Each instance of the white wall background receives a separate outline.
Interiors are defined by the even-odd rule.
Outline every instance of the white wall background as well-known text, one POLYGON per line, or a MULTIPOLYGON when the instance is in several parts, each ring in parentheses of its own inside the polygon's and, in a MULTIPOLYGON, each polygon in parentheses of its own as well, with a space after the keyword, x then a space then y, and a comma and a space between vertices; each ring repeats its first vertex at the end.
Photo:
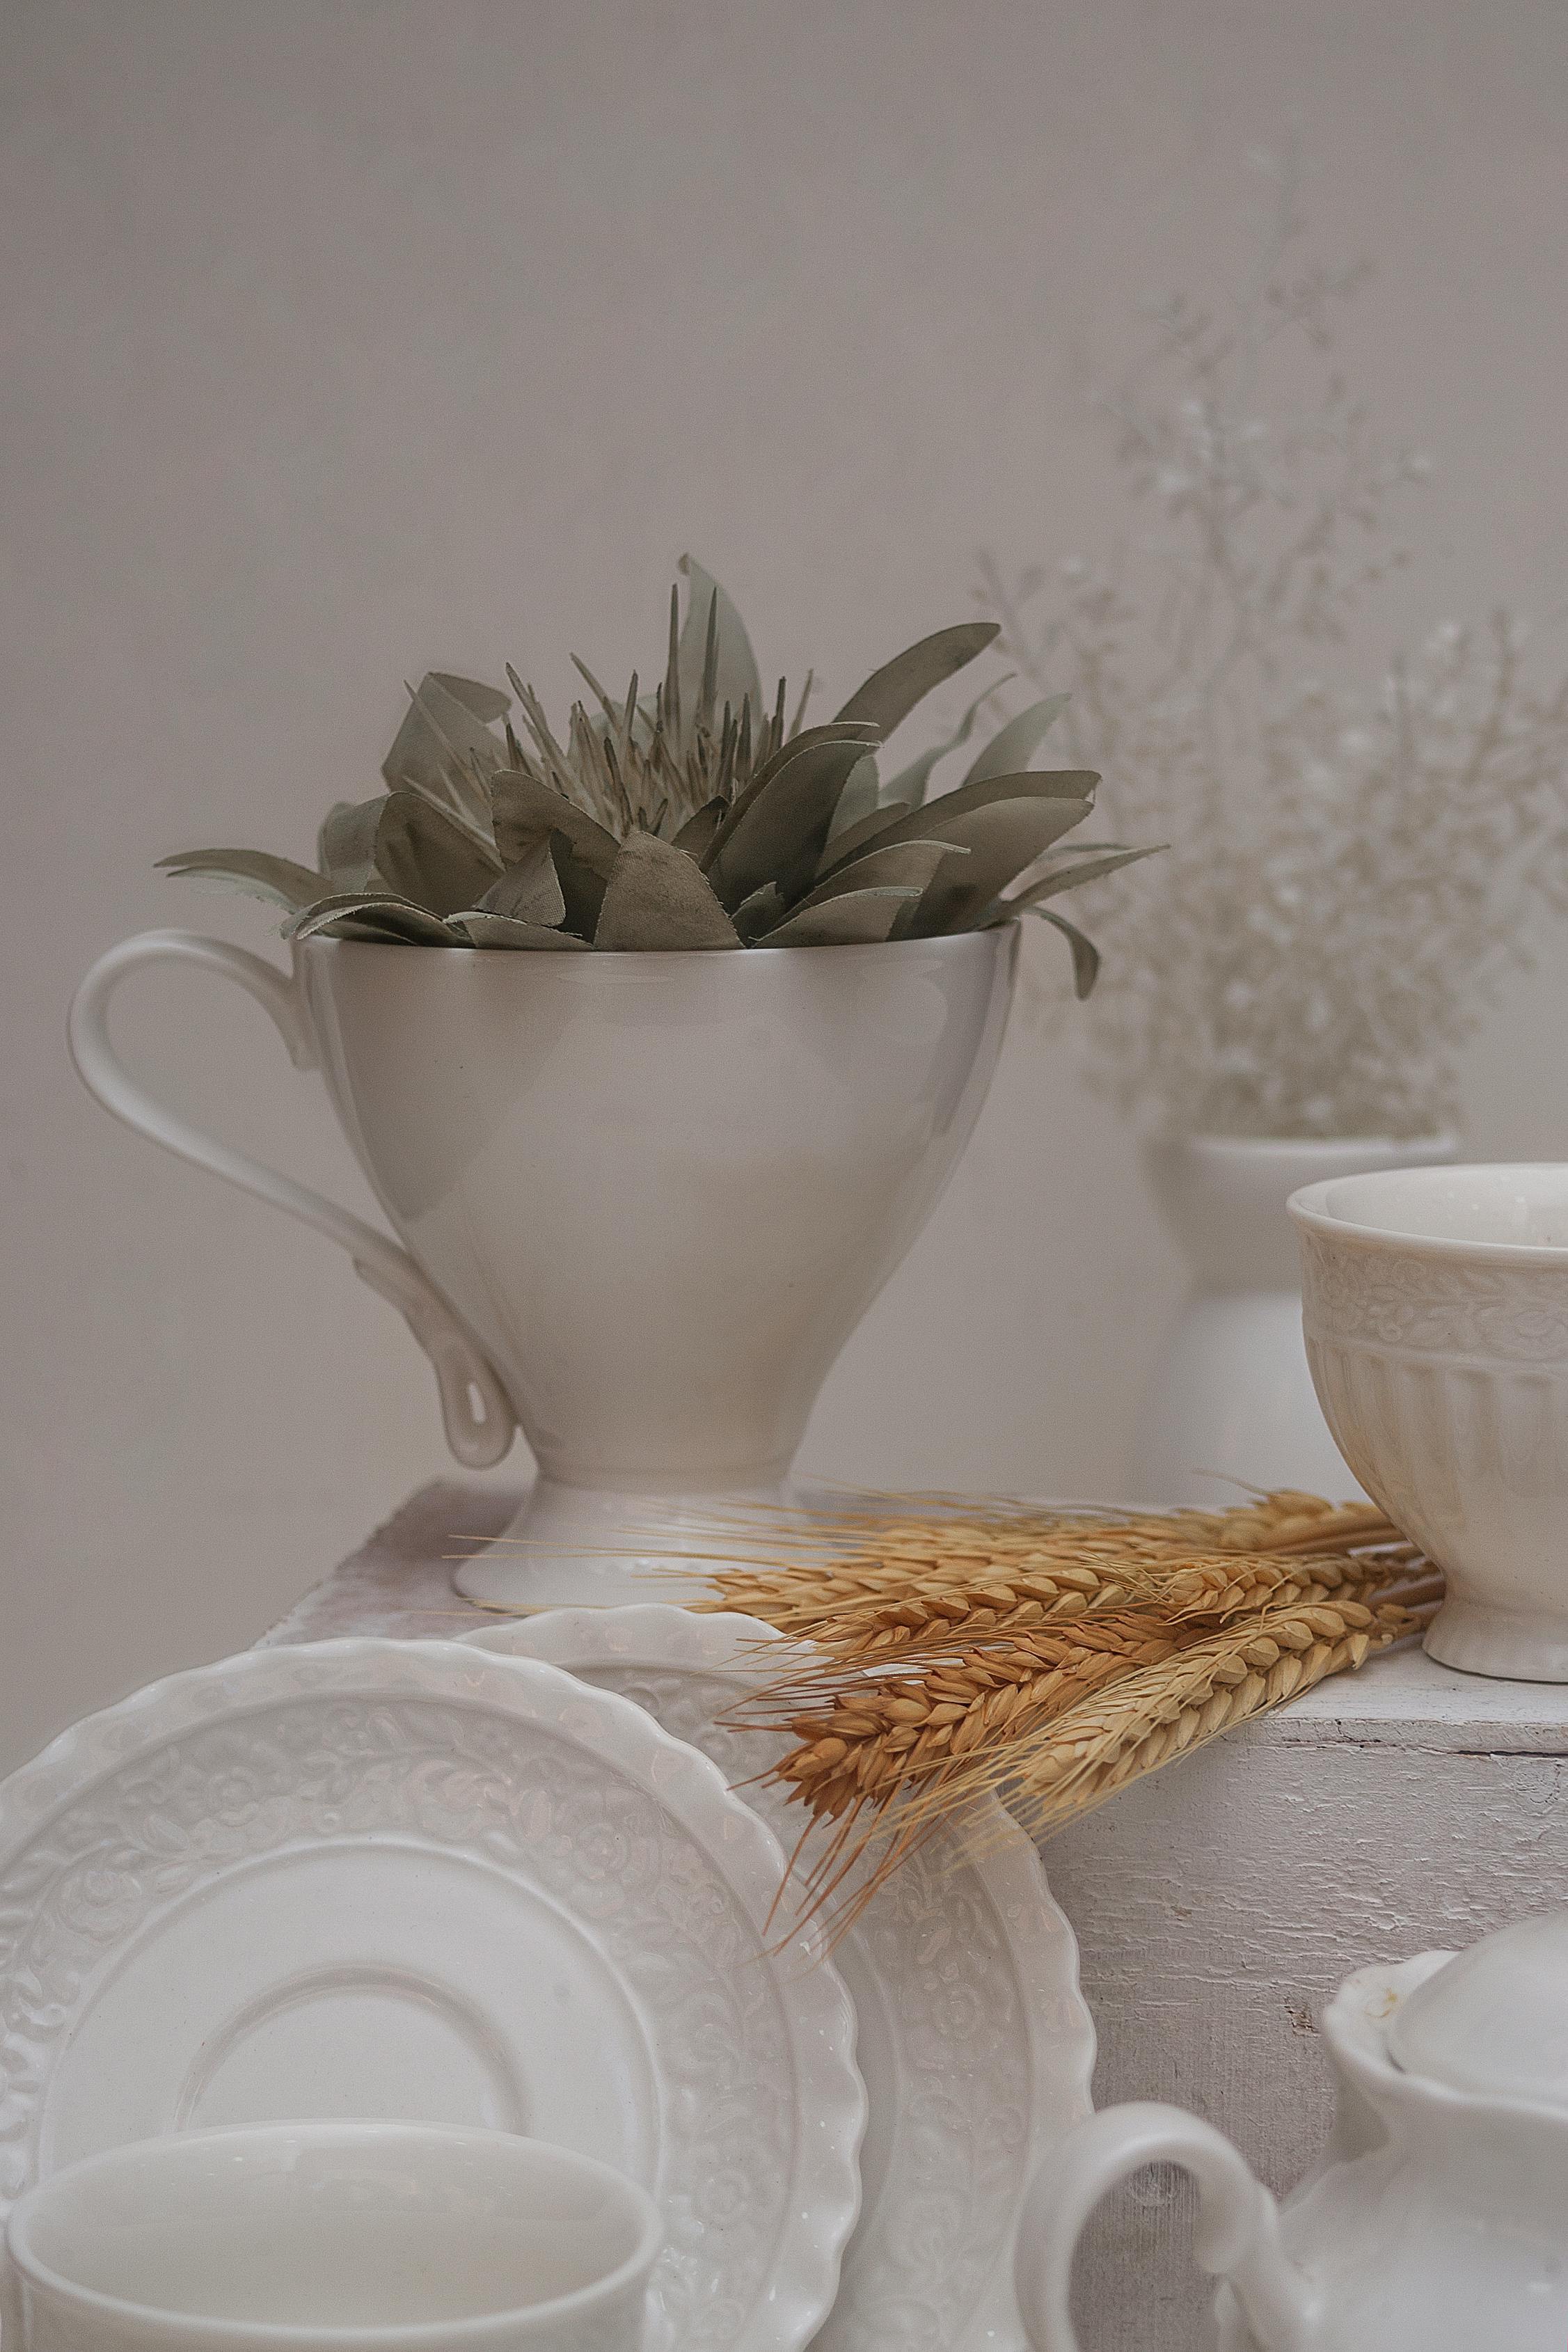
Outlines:
MULTIPOLYGON (((508 655, 559 697, 573 647, 615 676, 651 658, 674 559, 688 544, 734 589, 768 671, 819 664, 841 691, 895 646, 967 610, 975 548, 1051 559, 1116 528, 1115 489, 1080 393, 1145 292, 1229 282, 1249 236, 1244 150, 1299 123, 1317 246, 1379 265, 1349 355, 1385 420, 1436 453, 1443 471, 1408 617, 1560 604, 1568 567, 1568 308, 1563 298, 1568 15, 1551 0, 14 0, 0 24, 6 427, 4 495, 5 1273, 0 1763, 148 1675, 243 1644, 444 1457, 427 1370, 397 1321, 329 1248, 122 1133, 76 1087, 61 1039, 68 992, 92 956, 132 929, 176 920, 266 944, 262 912, 184 891, 151 872, 168 848, 227 838, 305 852, 326 802, 371 789, 409 677, 434 664, 495 676, 508 655)), ((1140 1366, 1180 1283, 1140 1189, 1132 1137, 1078 1086, 1061 1046, 1017 1033, 967 1166, 920 1246, 844 1357, 812 1426, 810 1463, 854 1479, 1087 1492, 1117 1486, 1140 1366)), ((172 980, 142 987, 120 1028, 147 1073, 226 1133, 362 1202, 324 1106, 246 1001, 172 980)), ((1488 1025, 1467 1079, 1477 1155, 1568 1156, 1560 941, 1488 1025)))

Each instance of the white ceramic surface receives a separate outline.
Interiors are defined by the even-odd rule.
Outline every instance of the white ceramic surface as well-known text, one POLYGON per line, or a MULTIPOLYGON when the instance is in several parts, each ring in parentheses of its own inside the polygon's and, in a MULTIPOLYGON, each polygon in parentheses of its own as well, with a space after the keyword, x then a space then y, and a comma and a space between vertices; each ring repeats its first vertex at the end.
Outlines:
POLYGON ((607 2167, 561 2148, 506 2133, 365 2123, 286 2124, 170 2136, 89 2157, 37 2186, 12 2209, 4 2238, 11 2265, 4 2337, 6 2352, 639 2352, 649 2275, 664 2232, 648 2192, 607 2167))
MULTIPOLYGON (((975 1820, 968 1845, 944 1834, 906 1863, 834 1948, 858 2013, 857 2053, 871 2105, 862 2159, 862 2214, 844 2257, 839 2299, 816 2341, 818 2352, 1012 2352, 1022 2341, 1009 2268, 1013 2234, 1028 2168, 1065 2129, 1089 2112, 1095 2034, 1078 1986, 1076 1941, 1051 1897, 1037 1852, 997 1806, 975 1820)), ((790 1744, 784 1736, 725 1721, 737 1702, 778 1674, 789 1648, 757 1620, 644 1604, 614 1611, 558 1611, 465 1636, 475 1647, 544 1658, 644 1706, 667 1730, 701 1748, 793 1850, 803 1824, 800 1810, 758 1779, 790 1744)))
POLYGON ((403 2119, 523 2131, 606 2161, 652 2190, 668 2232, 651 2294, 651 2352, 798 2352, 827 2314, 859 2203, 857 2153, 865 2115, 849 1995, 811 1937, 779 1938, 768 1916, 784 1865, 777 1843, 703 1756, 672 1739, 639 1707, 537 1662, 489 1657, 456 1643, 362 1639, 267 1650, 175 1676, 79 1725, 0 1787, 0 2208, 76 2158, 175 2128, 301 2118, 403 2119))
POLYGON ((1145 1146, 1145 1170, 1159 1209, 1193 1270, 1191 1289, 1150 1370, 1137 1422, 1130 1478, 1132 1490, 1147 1502, 1213 1505, 1226 1498, 1226 1482, 1294 1487, 1342 1498, 1354 1494, 1354 1483, 1320 1410, 1301 1339, 1300 1273, 1285 1202, 1292 1191, 1319 1178, 1454 1159, 1458 1146, 1448 1135, 1413 1141, 1278 1139, 1196 1136, 1153 1141, 1145 1146))
POLYGON ((1522 1985, 1533 1986, 1534 2022, 1548 2018, 1560 2046, 1568 2012, 1568 1911, 1494 1935, 1463 1957, 1464 1980, 1450 2001, 1443 1981, 1455 1958, 1444 1951, 1356 1972, 1343 1986, 1321 2021, 1339 2088, 1335 2131, 1319 2166, 1280 2209, 1220 2133, 1177 2107, 1137 2104, 1110 2109, 1081 2126, 1047 2158, 1029 2193, 1019 2242, 1019 2294, 1038 2352, 1077 2352, 1067 2305, 1071 2250, 1089 2213, 1109 2188, 1148 2163, 1176 2163, 1193 2172, 1200 2189, 1197 2259, 1222 2281, 1216 2301, 1220 2352, 1561 2352, 1568 2334, 1568 2104, 1560 2080, 1521 2088, 1520 2063, 1531 2020, 1511 2014, 1522 1985), (1428 2032, 1448 2080, 1414 2071, 1401 2036, 1406 2008, 1417 2047, 1428 2032))
POLYGON ((874 946, 715 953, 561 955, 423 950, 315 939, 296 950, 293 979, 238 949, 178 933, 151 933, 111 950, 87 974, 71 1012, 71 1046, 81 1076, 106 1108, 172 1150, 302 1218, 348 1248, 363 1277, 399 1306, 435 1364, 453 1450, 476 1467, 501 1459, 519 1421, 542 1472, 519 1535, 534 1550, 465 1568, 465 1591, 511 1604, 626 1598, 637 1562, 617 1557, 626 1536, 695 1497, 779 1493, 822 1380, 862 1315, 922 1228, 967 1141, 988 1087, 1011 998, 1016 926, 950 938, 874 946), (131 969, 171 961, 225 973, 264 1003, 300 1066, 319 1066, 349 1139, 402 1244, 195 1130, 146 1096, 116 1061, 106 1026, 111 993, 131 969))
POLYGON ((1428 1654, 1452 1667, 1512 1678, 1568 1682, 1568 1166, 1522 1164, 1388 1172, 1311 1185, 1291 1201, 1301 1243, 1306 1349, 1327 1421, 1366 1489, 1447 1573, 1449 1594, 1425 1638, 1428 1654))

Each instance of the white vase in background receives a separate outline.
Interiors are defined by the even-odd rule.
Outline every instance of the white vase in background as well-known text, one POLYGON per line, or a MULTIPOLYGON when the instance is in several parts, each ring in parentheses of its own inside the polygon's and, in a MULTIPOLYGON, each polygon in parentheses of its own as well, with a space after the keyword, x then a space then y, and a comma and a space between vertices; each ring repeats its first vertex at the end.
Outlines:
POLYGON ((1016 925, 924 941, 733 952, 533 953, 392 946, 314 938, 296 948, 292 975, 233 946, 177 932, 151 933, 111 950, 87 974, 71 1012, 71 1048, 82 1078, 108 1109, 174 1152, 301 1218, 347 1248, 362 1277, 398 1306, 435 1366, 452 1450, 472 1467, 501 1460, 519 1424, 540 1465, 532 1500, 498 1547, 463 1567, 459 1588, 476 1600, 526 1607, 685 1597, 669 1564, 699 1543, 707 1512, 776 1504, 823 1379, 862 1314, 925 1224, 969 1137, 994 1070, 1012 992, 1016 925), (132 968, 171 962, 220 971, 259 999, 302 1068, 319 1067, 344 1130, 400 1241, 199 1132, 146 1096, 116 1060, 106 1028, 110 994, 132 968))
POLYGON ((1148 1376, 1137 1421, 1127 1491, 1133 1498, 1157 1503, 1218 1506, 1237 1498, 1235 1485, 1297 1488, 1341 1500, 1361 1493, 1322 1418, 1302 1339, 1301 1283, 1295 1234, 1284 1203, 1297 1188, 1327 1178, 1450 1162, 1458 1156, 1457 1138, 1446 1133, 1407 1140, 1265 1139, 1200 1135, 1155 1139, 1145 1145, 1145 1168, 1157 1204, 1192 1269, 1191 1288, 1148 1376))

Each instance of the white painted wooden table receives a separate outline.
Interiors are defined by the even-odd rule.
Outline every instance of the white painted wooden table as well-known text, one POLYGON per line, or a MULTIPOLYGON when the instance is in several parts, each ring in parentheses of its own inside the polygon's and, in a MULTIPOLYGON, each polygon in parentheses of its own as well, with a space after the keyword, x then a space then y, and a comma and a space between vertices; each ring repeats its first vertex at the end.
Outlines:
MULTIPOLYGON (((1568 1688, 1488 1682, 1439 1668, 1413 1649, 1377 1659, 1135 1788, 1049 1844, 1051 1881, 1080 1936, 1084 1988, 1100 2032, 1097 2104, 1136 2096, 1175 2099, 1230 2133, 1270 2185, 1284 2189, 1305 2169, 1327 2131, 1330 2097, 1314 2019, 1351 1968, 1432 1948, 1456 1948, 1511 1919, 1568 1899, 1568 1688)), ((465 1550, 506 1525, 518 1496, 457 1482, 428 1486, 263 1639, 275 1644, 361 1632, 426 1638, 468 1629, 483 1615, 454 1594, 444 1554, 465 1550)), ((1189 2195, 1180 2179, 1150 2172, 1104 2207, 1083 2257, 1076 2294, 1086 2352, 1198 2352, 1208 2344, 1206 2288, 1188 2258, 1189 2195)))

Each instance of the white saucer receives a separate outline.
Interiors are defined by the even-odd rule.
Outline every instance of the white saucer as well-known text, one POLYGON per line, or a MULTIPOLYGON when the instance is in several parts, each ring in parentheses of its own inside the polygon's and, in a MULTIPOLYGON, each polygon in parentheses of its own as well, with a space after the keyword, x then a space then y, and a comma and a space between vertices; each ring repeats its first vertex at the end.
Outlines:
MULTIPOLYGON (((1095 2034, 1078 1987, 1076 1939, 1051 1895, 1038 1853, 998 1808, 992 1808, 973 1858, 948 1834, 902 1865, 834 1948, 859 2016, 858 2055, 872 2110, 862 2159, 863 2214, 845 2256, 839 2300, 814 2344, 818 2352, 1015 2352, 1025 2344, 1009 2274, 1012 2237, 1025 2184, 1045 2146, 1088 2112, 1095 2034)), ((547 1660, 638 1702, 668 1730, 704 1750, 792 1848, 806 1817, 779 1790, 757 1782, 790 1743, 775 1731, 732 1729, 717 1718, 780 1669, 757 1647, 779 1642, 764 1624, 739 1615, 699 1615, 656 1602, 613 1609, 563 1610, 492 1626, 462 1637, 465 1645, 547 1660)))
POLYGON ((768 1917, 783 1866, 778 1843, 703 1757, 670 1738, 639 1708, 543 1664, 488 1657, 456 1643, 359 1639, 256 1652, 164 1681, 74 1728, 0 1788, 0 2213, 33 2179, 87 2152, 175 2128, 273 2117, 394 2116, 525 2130, 612 2162, 653 2191, 669 2232, 651 2296, 650 2343, 661 2352, 798 2352, 829 2310, 859 2200, 856 2154, 865 2116, 848 1994, 807 1937, 779 1953, 768 1917))

